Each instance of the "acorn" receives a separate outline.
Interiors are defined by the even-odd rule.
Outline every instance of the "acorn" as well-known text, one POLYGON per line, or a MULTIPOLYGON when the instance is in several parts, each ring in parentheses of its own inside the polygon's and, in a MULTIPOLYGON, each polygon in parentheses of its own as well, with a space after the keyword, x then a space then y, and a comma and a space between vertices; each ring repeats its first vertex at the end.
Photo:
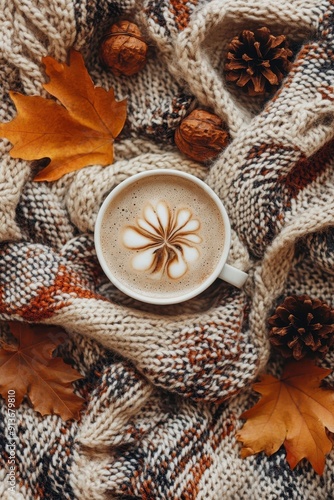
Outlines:
POLYGON ((112 25, 103 38, 100 48, 100 57, 104 65, 108 68, 117 76, 122 75, 131 76, 142 70, 146 63, 148 46, 142 36, 141 32, 136 24, 126 20, 122 20, 112 25))
POLYGON ((228 144, 229 135, 223 122, 218 116, 205 110, 198 109, 193 111, 185 118, 181 122, 175 133, 174 137, 175 143, 180 151, 189 157, 199 162, 205 163, 216 158, 219 154, 228 144))

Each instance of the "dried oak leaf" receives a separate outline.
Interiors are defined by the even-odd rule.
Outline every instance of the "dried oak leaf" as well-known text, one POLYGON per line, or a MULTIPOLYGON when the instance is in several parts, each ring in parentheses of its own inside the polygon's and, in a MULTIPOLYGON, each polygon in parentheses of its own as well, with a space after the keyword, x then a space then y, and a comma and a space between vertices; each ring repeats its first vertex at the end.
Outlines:
POLYGON ((21 322, 10 322, 10 329, 18 343, 7 343, 1 342, 0 355, 0 394, 6 399, 9 390, 15 390, 15 402, 18 407, 26 394, 34 409, 43 415, 56 414, 67 420, 72 418, 77 419, 84 400, 73 392, 72 382, 81 378, 80 373, 64 362, 62 358, 53 356, 53 350, 66 339, 66 332, 46 325, 33 327, 21 322))
POLYGON ((319 387, 320 381, 332 371, 317 366, 310 359, 297 362, 292 361, 287 364, 280 380, 270 375, 263 375, 259 383, 254 384, 253 389, 262 395, 260 401, 252 408, 240 416, 248 421, 237 434, 237 439, 243 443, 241 454, 243 458, 263 451, 269 456, 276 452, 283 444, 287 453, 287 461, 292 469, 304 458, 308 459, 315 471, 319 474, 323 473, 325 462, 325 456, 332 448, 332 443, 327 435, 326 429, 334 433, 334 391, 319 387))
POLYGON ((18 112, 17 116, 10 122, 0 124, 0 136, 5 137, 11 141, 14 146, 10 152, 11 157, 29 160, 38 160, 46 157, 51 159, 50 163, 33 179, 37 181, 52 181, 60 178, 67 173, 78 170, 88 165, 98 164, 103 166, 113 163, 113 142, 123 128, 126 118, 126 100, 120 101, 115 101, 113 89, 106 90, 100 87, 95 87, 85 67, 83 59, 79 52, 72 50, 70 56, 69 65, 58 62, 50 56, 42 59, 49 82, 43 85, 47 92, 57 98, 61 104, 52 99, 48 99, 38 96, 26 96, 16 92, 9 92, 18 112))

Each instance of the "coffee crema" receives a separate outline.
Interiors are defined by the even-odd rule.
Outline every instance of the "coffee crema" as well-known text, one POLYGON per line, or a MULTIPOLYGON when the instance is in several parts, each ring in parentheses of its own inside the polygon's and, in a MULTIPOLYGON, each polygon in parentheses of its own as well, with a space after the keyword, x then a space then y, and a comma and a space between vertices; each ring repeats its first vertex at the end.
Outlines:
POLYGON ((220 212, 214 201, 201 187, 187 179, 166 174, 141 178, 123 190, 111 201, 104 214, 101 226, 101 249, 108 267, 115 278, 123 285, 146 298, 155 297, 166 299, 186 294, 198 288, 215 270, 221 257, 224 246, 224 223, 220 212))

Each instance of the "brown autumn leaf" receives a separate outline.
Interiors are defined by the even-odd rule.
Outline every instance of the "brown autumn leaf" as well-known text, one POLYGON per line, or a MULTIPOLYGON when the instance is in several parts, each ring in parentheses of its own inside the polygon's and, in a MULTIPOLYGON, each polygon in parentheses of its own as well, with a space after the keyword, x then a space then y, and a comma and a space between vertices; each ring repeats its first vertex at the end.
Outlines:
POLYGON ((126 100, 120 101, 115 101, 113 89, 106 90, 100 87, 95 87, 85 67, 83 59, 79 52, 72 50, 70 56, 69 65, 58 62, 50 56, 42 59, 49 82, 43 85, 48 92, 59 100, 61 104, 52 99, 48 99, 38 96, 26 96, 16 92, 9 92, 18 113, 11 122, 0 124, 0 136, 5 137, 11 141, 14 145, 10 152, 11 157, 29 160, 38 160, 46 157, 51 159, 50 163, 35 177, 35 181, 52 181, 58 179, 67 173, 78 170, 88 165, 98 164, 104 166, 113 163, 113 142, 123 128, 126 117, 126 100))
POLYGON ((237 434, 237 439, 243 443, 241 454, 243 458, 263 451, 269 456, 275 453, 283 443, 287 453, 287 461, 292 469, 304 458, 308 459, 315 471, 319 474, 323 473, 325 462, 325 456, 332 448, 332 443, 327 435, 326 429, 334 433, 334 391, 319 387, 321 381, 332 371, 316 366, 312 360, 298 361, 292 361, 287 364, 280 380, 270 375, 263 375, 259 383, 254 384, 253 389, 262 395, 260 401, 252 408, 240 416, 248 421, 237 434))
POLYGON ((2 342, 0 350, 0 394, 6 399, 9 390, 15 390, 15 402, 16 406, 20 405, 25 395, 27 395, 34 409, 43 415, 56 414, 66 420, 74 418, 78 418, 84 399, 74 394, 72 382, 81 378, 80 373, 67 364, 59 357, 53 357, 52 353, 58 345, 65 341, 67 336, 65 332, 59 329, 45 325, 38 325, 33 328, 27 324, 19 322, 10 322, 10 328, 12 333, 17 340, 17 343, 10 344, 2 342))

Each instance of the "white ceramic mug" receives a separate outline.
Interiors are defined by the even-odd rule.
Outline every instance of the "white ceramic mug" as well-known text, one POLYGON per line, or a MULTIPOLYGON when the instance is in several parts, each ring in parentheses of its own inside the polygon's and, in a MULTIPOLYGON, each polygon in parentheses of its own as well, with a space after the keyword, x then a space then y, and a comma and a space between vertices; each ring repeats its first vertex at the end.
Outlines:
POLYGON ((223 204, 219 198, 209 186, 195 176, 176 170, 162 169, 148 171, 133 175, 121 183, 108 194, 99 211, 95 226, 95 245, 98 259, 106 275, 112 283, 124 293, 140 301, 156 304, 171 304, 186 301, 201 293, 218 278, 240 288, 245 284, 248 274, 226 263, 230 247, 231 231, 229 219, 223 204), (211 247, 219 254, 212 269, 209 269, 211 252, 211 247), (223 227, 223 235, 218 245, 220 236, 214 226, 223 227), (198 279, 195 283, 182 287, 186 281, 191 281, 192 277, 198 279), (201 278, 201 270, 207 268, 207 273, 201 278), (166 292, 170 282, 173 291, 166 292), (208 219, 204 218, 210 214, 216 214, 208 219))

